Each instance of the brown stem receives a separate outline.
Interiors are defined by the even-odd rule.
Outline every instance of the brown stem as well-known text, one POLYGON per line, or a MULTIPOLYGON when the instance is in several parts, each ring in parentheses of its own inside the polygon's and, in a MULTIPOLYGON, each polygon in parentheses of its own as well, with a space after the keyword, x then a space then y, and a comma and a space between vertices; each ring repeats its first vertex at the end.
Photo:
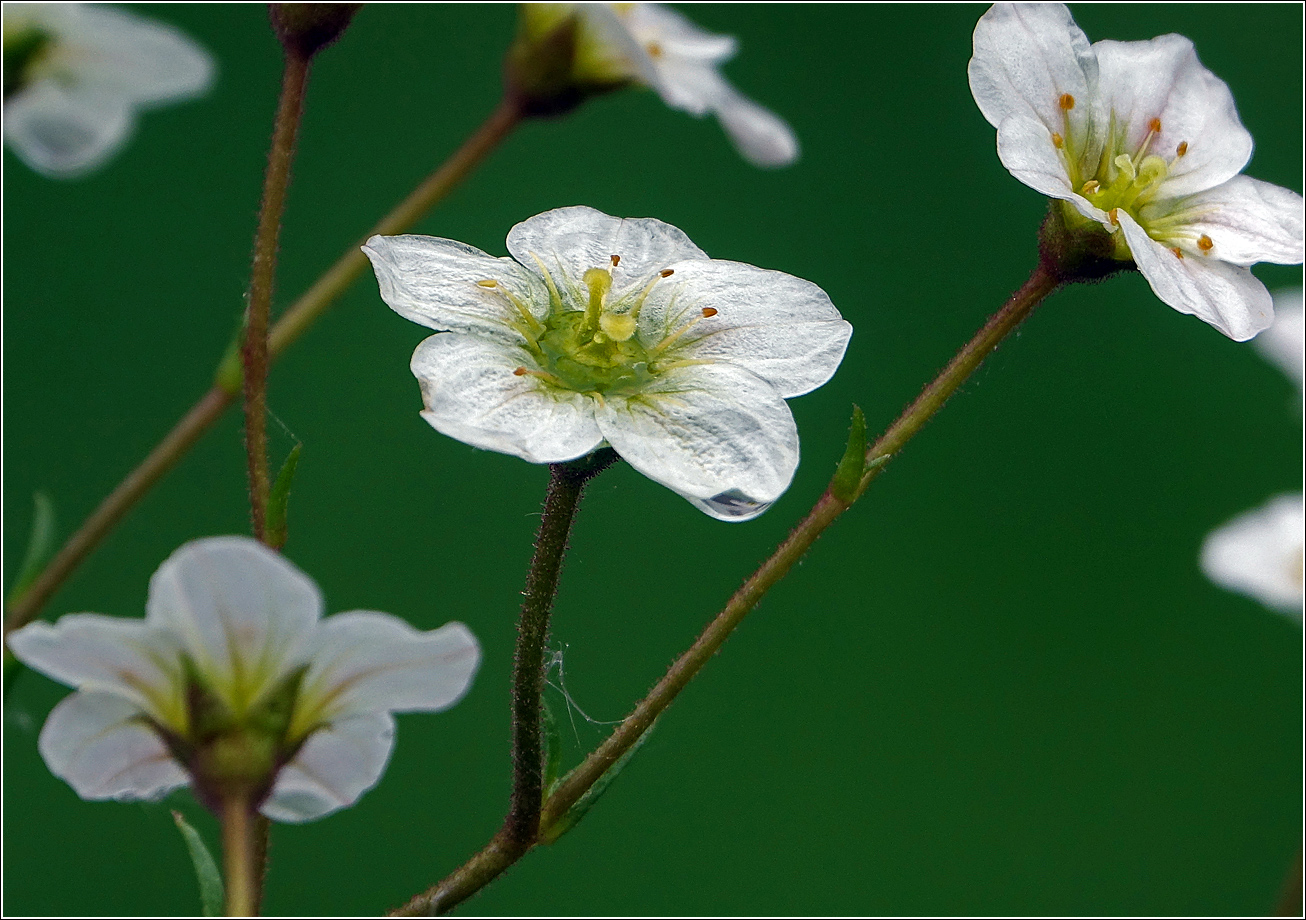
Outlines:
POLYGON ((288 49, 285 54, 282 88, 276 114, 255 243, 242 348, 245 431, 252 525, 255 537, 266 543, 266 517, 270 486, 266 430, 268 357, 268 334, 279 237, 310 68, 310 57, 288 49))
POLYGON ((254 814, 247 797, 232 794, 223 801, 220 815, 223 847, 225 907, 226 915, 232 917, 256 917, 261 894, 259 887, 262 873, 258 861, 259 846, 256 839, 254 814))

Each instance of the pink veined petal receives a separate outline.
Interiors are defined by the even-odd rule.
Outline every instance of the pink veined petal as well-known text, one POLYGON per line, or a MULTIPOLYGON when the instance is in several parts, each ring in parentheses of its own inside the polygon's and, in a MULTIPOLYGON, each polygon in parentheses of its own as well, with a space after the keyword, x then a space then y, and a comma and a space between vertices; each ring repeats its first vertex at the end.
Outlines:
POLYGON ((453 705, 467 692, 480 661, 480 645, 464 624, 455 622, 425 633, 391 614, 369 611, 351 611, 326 618, 318 631, 313 648, 311 664, 301 683, 299 705, 314 710, 311 719, 331 721, 344 714, 383 711, 440 711, 453 705))
POLYGON ((772 386, 748 370, 725 363, 679 367, 667 371, 637 395, 627 398, 611 397, 595 411, 600 429, 613 448, 638 471, 681 495, 715 518, 740 522, 756 516, 779 497, 791 482, 799 457, 798 431, 787 405, 772 386))
POLYGON ((395 725, 389 713, 368 713, 339 720, 311 735, 297 754, 279 773, 271 793, 259 810, 270 819, 283 822, 300 823, 313 820, 353 804, 366 791, 376 785, 384 771, 394 745, 395 725))
POLYGON ((535 368, 534 359, 523 349, 468 335, 445 333, 429 337, 417 346, 410 365, 420 384, 426 409, 420 414, 435 430, 473 446, 514 455, 535 463, 561 462, 583 456, 598 447, 603 440, 594 419, 591 398, 550 385, 530 374, 515 375, 517 367, 535 368))
POLYGON ((1066 134, 1067 117, 1073 134, 1083 134, 1091 114, 1089 103, 1096 90, 1097 62, 1088 41, 1063 4, 1023 4, 997 3, 977 22, 973 38, 973 55, 967 68, 972 93, 984 117, 996 128, 1010 117, 1033 117, 1050 130, 1066 134), (1069 110, 1061 108, 1060 99, 1068 93, 1077 103, 1069 110))
POLYGON ((315 583, 279 554, 249 537, 229 536, 195 540, 180 547, 162 564, 150 581, 146 622, 167 629, 177 637, 195 665, 238 716, 306 659, 306 646, 322 613, 323 601, 315 583))
POLYGON ((126 141, 135 124, 128 101, 97 86, 83 83, 67 86, 47 80, 36 82, 4 104, 4 139, 19 157, 34 170, 49 177, 67 179, 82 176, 98 168, 126 141))
POLYGON ((1117 213, 1121 228, 1137 266, 1159 298, 1179 312, 1197 316, 1236 341, 1246 341, 1270 325, 1273 315, 1271 298, 1263 284, 1245 268, 1205 256, 1188 254, 1181 257, 1162 244, 1152 240, 1127 212, 1120 209, 1117 213))
POLYGON ((117 695, 77 692, 62 701, 53 709, 41 732, 38 745, 43 758, 53 774, 71 785, 80 797, 89 800, 156 800, 173 789, 189 784, 189 775, 174 759, 161 739, 143 720, 139 709, 117 695))
POLYGON ((592 268, 611 269, 613 281, 611 299, 618 299, 630 288, 642 288, 659 271, 677 261, 708 258, 681 230, 655 218, 616 218, 589 207, 577 206, 548 211, 515 225, 507 236, 507 249, 518 262, 534 270, 536 257, 544 263, 558 289, 579 309, 589 301, 582 279, 585 272, 592 268), (612 255, 620 257, 617 266, 612 264, 612 255))
POLYGON ((1100 72, 1098 117, 1103 125, 1112 114, 1125 131, 1124 150, 1131 155, 1141 147, 1158 120, 1162 130, 1148 141, 1148 151, 1172 163, 1163 188, 1167 197, 1181 197, 1212 188, 1240 173, 1250 159, 1253 142, 1240 120, 1229 87, 1200 63, 1190 39, 1172 34, 1140 42, 1100 41, 1094 44, 1100 72), (1187 145, 1183 157, 1176 156, 1180 143, 1187 145))
POLYGON ((1306 235, 1303 219, 1303 197, 1293 191, 1240 174, 1220 185, 1177 202, 1163 202, 1156 205, 1159 210, 1176 209, 1175 218, 1187 218, 1182 231, 1194 241, 1204 234, 1213 243, 1209 257, 1244 266, 1262 262, 1295 264, 1303 262, 1303 240, 1306 235))
POLYGON ((167 631, 143 621, 88 614, 76 614, 63 616, 54 624, 36 621, 11 634, 8 647, 19 661, 67 685, 90 692, 115 695, 169 727, 183 730, 182 679, 179 645, 167 631))
POLYGON ((1302 494, 1276 496, 1260 507, 1240 515, 1210 534, 1204 542, 1201 553, 1201 567, 1211 580, 1227 589, 1247 595, 1274 609, 1301 617, 1303 601, 1302 561, 1304 516, 1302 494))
POLYGON ((673 275, 653 289, 641 313, 639 335, 650 350, 691 323, 666 351, 673 359, 720 360, 747 369, 769 383, 784 398, 802 395, 826 383, 838 369, 853 331, 819 286, 786 273, 723 260, 677 263, 673 275))
POLYGON ((544 317, 549 294, 535 271, 527 271, 511 259, 493 257, 473 247, 451 240, 418 235, 372 236, 362 248, 372 263, 383 301, 404 318, 436 330, 477 334, 514 344, 526 341, 518 326, 523 321, 519 310, 512 302, 513 297, 538 319, 544 317), (495 282, 490 288, 482 282, 495 282))

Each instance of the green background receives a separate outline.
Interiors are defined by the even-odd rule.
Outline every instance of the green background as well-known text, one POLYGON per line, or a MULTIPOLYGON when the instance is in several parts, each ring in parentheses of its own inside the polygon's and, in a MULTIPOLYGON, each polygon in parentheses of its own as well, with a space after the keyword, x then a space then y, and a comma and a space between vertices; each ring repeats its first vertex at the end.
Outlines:
MULTIPOLYGON (((1197 566, 1198 546, 1212 528, 1302 481, 1296 388, 1253 350, 1160 303, 1137 274, 1056 294, 982 370, 760 607, 676 703, 604 801, 558 845, 533 853, 463 910, 497 914, 1240 914, 1267 912, 1301 841, 1301 626, 1208 583, 1197 566)), ((620 464, 592 484, 573 538, 551 634, 564 666, 553 674, 592 723, 550 690, 575 763, 627 711, 824 489, 856 401, 879 432, 1030 272, 1044 200, 1005 173, 965 80, 973 28, 984 6, 694 6, 693 19, 742 42, 726 76, 791 122, 804 147, 797 166, 767 173, 741 162, 716 124, 667 109, 652 92, 630 90, 592 101, 567 119, 527 123, 417 229, 499 253, 514 222, 573 203, 674 223, 711 255, 786 271, 821 284, 857 331, 836 379, 794 403, 804 458, 791 490, 755 523, 724 525, 620 464)), ((268 913, 370 914, 397 905, 451 871, 494 833, 508 800, 508 683, 516 610, 548 470, 450 441, 425 425, 407 359, 426 332, 385 308, 370 273, 275 368, 271 381, 274 461, 303 440, 286 554, 323 586, 330 612, 361 607, 391 611, 426 629, 459 618, 481 638, 485 662, 467 699, 446 714, 403 716, 385 780, 354 807, 315 824, 274 828, 268 913)), ((4 547, 7 584, 22 557, 34 489, 54 497, 65 536, 207 386, 240 315, 280 65, 262 5, 149 7, 212 50, 221 73, 207 99, 145 114, 135 139, 101 172, 73 183, 45 180, 4 154, 4 547)), ((277 304, 287 303, 474 128, 499 98, 499 60, 515 26, 510 5, 369 7, 315 67, 282 241, 277 304)), ((11 914, 186 914, 198 909, 195 884, 167 807, 182 807, 212 841, 217 827, 184 793, 163 804, 83 803, 39 761, 35 736, 66 688, 27 672, 5 703, 4 909, 11 914)), ((1257 146, 1249 174, 1299 191, 1302 167, 1302 8, 1291 5, 1078 6, 1073 12, 1090 39, 1142 40, 1171 30, 1192 37, 1204 64, 1229 83, 1257 146)), ((183 541, 248 529, 239 416, 231 412, 130 516, 53 599, 46 616, 81 611, 140 616, 149 574, 183 541)), ((1271 289, 1301 283, 1298 267, 1257 267, 1271 289)))

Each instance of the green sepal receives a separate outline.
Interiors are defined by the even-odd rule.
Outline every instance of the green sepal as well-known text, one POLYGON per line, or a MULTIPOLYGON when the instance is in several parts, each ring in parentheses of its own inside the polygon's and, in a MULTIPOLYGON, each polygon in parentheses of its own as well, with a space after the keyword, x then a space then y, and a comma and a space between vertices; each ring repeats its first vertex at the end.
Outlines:
POLYGON ((270 491, 265 522, 266 544, 275 549, 280 549, 287 541, 287 522, 289 493, 302 449, 302 441, 290 451, 275 480, 270 491))
POLYGON ((541 843, 551 844, 574 827, 603 795, 611 784, 623 771, 634 756, 647 741, 656 725, 655 720, 640 736, 629 749, 608 768, 566 813, 541 832, 541 843))
POLYGON ((845 450, 831 482, 831 491, 841 502, 850 503, 856 498, 862 478, 866 470, 866 430, 864 414, 858 406, 854 405, 850 428, 845 450))
POLYGON ((550 794, 558 781, 562 756, 562 736, 556 719, 547 703, 541 699, 541 722, 543 730, 544 750, 543 788, 546 796, 550 794))
POLYGON ((224 905, 224 885, 215 860, 199 833, 189 824, 180 812, 173 810, 172 817, 186 844, 195 872, 199 888, 202 915, 207 917, 222 916, 224 905))
POLYGON ((56 518, 53 503, 45 493, 37 492, 34 496, 34 514, 26 552, 21 568, 7 599, 7 603, 11 605, 17 601, 42 571, 53 553, 55 540, 56 518))

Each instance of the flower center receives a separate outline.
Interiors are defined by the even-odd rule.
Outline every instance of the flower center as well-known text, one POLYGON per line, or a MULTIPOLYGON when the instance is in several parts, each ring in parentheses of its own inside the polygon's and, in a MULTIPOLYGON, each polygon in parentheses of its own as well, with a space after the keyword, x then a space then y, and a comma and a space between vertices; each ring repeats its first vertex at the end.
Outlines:
POLYGON ((31 79, 34 68, 51 48, 54 36, 29 23, 20 22, 15 24, 5 23, 3 31, 3 100, 7 101, 27 86, 31 79))
POLYGON ((495 289, 512 304, 518 314, 515 326, 527 340, 526 347, 538 361, 539 369, 517 367, 515 374, 536 376, 549 385, 602 398, 603 393, 634 393, 669 368, 684 365, 686 361, 668 360, 668 353, 684 334, 701 319, 715 315, 715 309, 705 308, 651 346, 638 335, 639 316, 650 293, 661 281, 674 275, 674 269, 662 269, 640 288, 630 288, 614 296, 612 271, 621 263, 620 255, 610 256, 610 265, 586 269, 578 284, 565 276, 560 287, 542 261, 535 257, 549 292, 549 309, 543 320, 536 319, 526 305, 494 280, 479 281, 480 286, 495 289))

